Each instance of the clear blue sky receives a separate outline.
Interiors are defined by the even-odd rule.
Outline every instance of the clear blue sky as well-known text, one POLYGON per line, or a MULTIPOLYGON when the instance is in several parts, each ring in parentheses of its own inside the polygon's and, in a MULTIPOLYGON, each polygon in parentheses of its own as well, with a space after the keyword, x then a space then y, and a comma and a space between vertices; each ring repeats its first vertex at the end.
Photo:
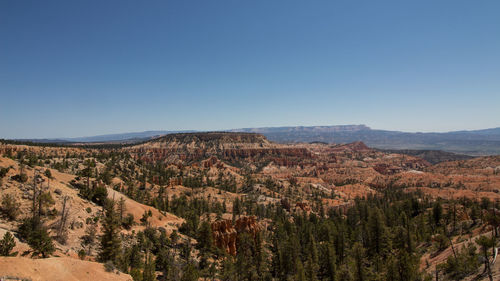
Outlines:
POLYGON ((36 1, 2 0, 0 7, 0 138, 66 137, 162 129, 193 129, 206 130, 268 126, 302 125, 366 124, 372 128, 411 131, 443 131, 500 127, 500 1, 440 0, 398 1, 320 1, 266 0, 238 1, 234 0, 116 1, 36 1))

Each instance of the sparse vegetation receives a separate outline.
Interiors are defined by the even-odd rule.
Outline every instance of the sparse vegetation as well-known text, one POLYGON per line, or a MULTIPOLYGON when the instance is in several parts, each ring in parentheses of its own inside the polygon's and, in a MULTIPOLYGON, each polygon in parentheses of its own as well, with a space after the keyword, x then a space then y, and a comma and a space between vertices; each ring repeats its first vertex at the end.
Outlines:
POLYGON ((3 194, 0 209, 1 213, 8 219, 11 220, 15 220, 19 214, 20 210, 20 204, 14 196, 10 194, 3 194))

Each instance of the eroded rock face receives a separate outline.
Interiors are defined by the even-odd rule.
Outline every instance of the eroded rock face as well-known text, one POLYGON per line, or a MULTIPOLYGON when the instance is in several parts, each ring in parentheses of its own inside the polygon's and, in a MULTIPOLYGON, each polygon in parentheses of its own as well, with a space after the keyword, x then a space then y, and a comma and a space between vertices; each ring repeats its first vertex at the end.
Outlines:
POLYGON ((231 220, 222 220, 214 222, 211 225, 213 235, 214 243, 218 248, 225 250, 228 254, 232 255, 236 255, 237 251, 238 236, 243 233, 248 233, 255 239, 260 229, 256 221, 256 216, 250 216, 248 217, 241 217, 236 220, 234 227, 231 220))
POLYGON ((254 216, 251 216, 247 217, 242 217, 236 220, 235 225, 236 230, 238 234, 244 233, 248 233, 252 235, 255 239, 255 237, 260 230, 260 229, 256 221, 256 217, 254 216))
POLYGON ((222 221, 217 221, 211 224, 212 232, 215 246, 226 251, 229 255, 236 255, 236 246, 237 234, 236 230, 233 226, 231 220, 220 220, 222 221))
POLYGON ((306 212, 310 212, 311 210, 310 206, 306 203, 308 202, 297 202, 295 208, 297 209, 295 210, 300 209, 302 211, 306 212))
POLYGON ((392 166, 388 164, 382 163, 380 164, 376 164, 373 168, 373 169, 381 174, 386 175, 392 175, 398 173, 402 171, 402 168, 400 167, 392 166))
POLYGON ((208 133, 174 134, 165 136, 143 144, 133 146, 127 149, 135 158, 147 162, 154 162, 161 161, 169 163, 188 163, 204 160, 203 167, 209 168, 217 164, 218 160, 222 160, 228 162, 233 162, 242 160, 263 161, 271 161, 286 166, 292 166, 297 165, 305 159, 309 159, 313 156, 307 148, 281 144, 271 143, 263 135, 248 133, 208 133))

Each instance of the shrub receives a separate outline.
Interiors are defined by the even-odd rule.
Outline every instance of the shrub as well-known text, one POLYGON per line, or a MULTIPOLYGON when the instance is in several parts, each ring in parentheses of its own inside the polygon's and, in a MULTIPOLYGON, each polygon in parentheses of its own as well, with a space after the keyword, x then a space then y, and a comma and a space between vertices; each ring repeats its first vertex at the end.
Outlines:
POLYGON ((78 257, 82 260, 84 260, 86 256, 86 251, 84 249, 80 249, 78 252, 78 257))
POLYGON ((46 169, 44 173, 44 174, 47 178, 52 179, 53 178, 50 170, 48 169, 46 169))
POLYGON ((23 174, 18 174, 12 177, 12 179, 19 182, 24 183, 28 180, 28 176, 26 174, 22 173, 23 174))
POLYGON ((134 222, 134 217, 133 215, 129 213, 128 215, 123 218, 122 225, 122 227, 126 229, 130 229, 133 226, 134 222))
POLYGON ((7 168, 0 168, 0 179, 4 177, 5 177, 5 176, 8 172, 10 169, 10 167, 5 167, 7 168))
POLYGON ((113 272, 116 268, 114 264, 111 260, 108 260, 104 265, 106 271, 109 272, 113 272))
POLYGON ((19 213, 19 207, 20 205, 12 194, 6 194, 2 196, 2 200, 0 210, 9 220, 15 220, 19 213))

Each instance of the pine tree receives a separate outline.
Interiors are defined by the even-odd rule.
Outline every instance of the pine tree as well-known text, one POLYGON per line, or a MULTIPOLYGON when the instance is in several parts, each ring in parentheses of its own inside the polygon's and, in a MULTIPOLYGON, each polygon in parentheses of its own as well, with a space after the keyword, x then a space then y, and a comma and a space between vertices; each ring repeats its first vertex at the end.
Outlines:
POLYGON ((495 245, 495 241, 493 236, 493 238, 489 238, 485 236, 480 236, 480 237, 476 239, 476 243, 480 246, 484 257, 485 269, 487 271, 490 281, 493 281, 491 266, 488 257, 488 250, 495 245))
POLYGON ((356 242, 353 246, 352 254, 354 261, 354 280, 359 281, 363 281, 367 280, 366 275, 365 262, 364 258, 365 256, 365 251, 363 247, 362 247, 360 243, 356 242))
POLYGON ((335 281, 336 279, 336 258, 335 249, 331 242, 327 242, 325 248, 326 246, 326 258, 323 259, 325 263, 324 274, 327 280, 331 281, 335 281))
POLYGON ((298 260, 297 258, 296 265, 296 272, 294 280, 297 281, 305 281, 307 280, 306 275, 303 264, 302 263, 299 258, 298 260))
POLYGON ((209 252, 213 250, 214 244, 213 240, 211 227, 209 223, 207 221, 203 221, 205 222, 201 223, 199 229, 198 227, 197 235, 197 239, 199 247, 204 251, 208 251, 209 252))
POLYGON ((311 253, 309 253, 308 258, 306 264, 305 270, 306 272, 307 280, 311 281, 315 281, 319 280, 317 278, 318 267, 316 263, 313 260, 311 253))
POLYGON ((370 214, 368 218, 368 227, 370 246, 370 252, 379 255, 384 255, 389 248, 389 242, 390 242, 386 228, 382 212, 377 207, 370 214))
POLYGON ((432 212, 432 216, 434 224, 437 226, 441 225, 441 221, 443 214, 443 209, 441 205, 440 201, 436 201, 433 207, 432 212))
POLYGON ((119 229, 118 218, 114 208, 114 202, 110 201, 105 208, 105 216, 102 227, 101 246, 99 256, 99 261, 104 262, 109 261, 116 262, 120 254, 121 250, 121 241, 119 235, 119 229))
POLYGON ((143 272, 142 279, 144 281, 154 281, 156 280, 155 267, 155 263, 151 256, 152 255, 148 253, 146 256, 146 260, 143 272))
POLYGON ((250 280, 255 279, 251 277, 256 273, 256 269, 255 264, 253 260, 255 252, 255 247, 253 239, 248 233, 241 233, 238 238, 237 248, 236 263, 236 269, 239 277, 238 280, 250 280))
POLYGON ((219 271, 218 279, 222 281, 232 281, 236 280, 236 271, 233 261, 232 263, 232 258, 227 258, 222 261, 221 268, 219 271))
POLYGON ((121 224, 124 222, 125 211, 126 213, 125 199, 122 197, 119 198, 117 205, 117 210, 119 218, 120 225, 121 224))
POLYGON ((45 227, 40 226, 33 230, 33 231, 28 239, 28 243, 33 250, 32 256, 37 256, 41 255, 43 259, 46 258, 52 254, 55 250, 54 243, 53 245, 52 239, 49 235, 45 227))
POLYGON ((192 263, 189 263, 184 267, 182 276, 180 280, 183 281, 198 281, 199 277, 199 273, 197 269, 192 263))
POLYGON ((6 232, 4 235, 2 240, 0 240, 0 256, 10 256, 12 255, 11 252, 13 248, 14 248, 16 244, 13 236, 10 232, 6 232))

